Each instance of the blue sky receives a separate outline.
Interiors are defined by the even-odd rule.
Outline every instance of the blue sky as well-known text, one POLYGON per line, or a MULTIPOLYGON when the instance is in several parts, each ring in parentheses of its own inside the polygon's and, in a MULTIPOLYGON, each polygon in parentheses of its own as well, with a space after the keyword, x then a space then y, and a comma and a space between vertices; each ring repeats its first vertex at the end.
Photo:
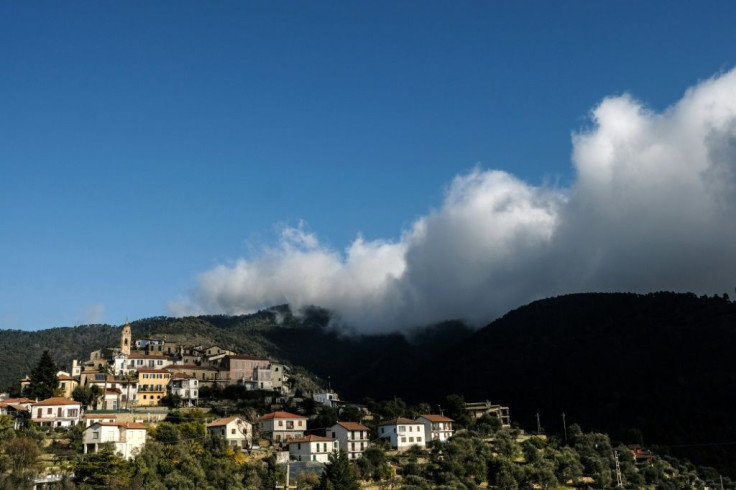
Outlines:
MULTIPOLYGON (((532 186, 547 186, 564 190, 575 186, 571 134, 591 127, 590 112, 606 97, 629 93, 655 113, 677 103, 689 87, 736 67, 735 7, 729 2, 176 2, 3 2, 0 6, 0 328, 34 329, 94 322, 118 324, 130 319, 182 312, 170 302, 196 303, 190 311, 241 312, 213 301, 201 301, 201 275, 240 260, 257 261, 279 244, 285 228, 319 238, 319 249, 341 254, 359 235, 370 241, 396 242, 432 211, 442 209, 455 177, 499 169, 532 186)), ((274 293, 247 307, 280 299, 274 293)))

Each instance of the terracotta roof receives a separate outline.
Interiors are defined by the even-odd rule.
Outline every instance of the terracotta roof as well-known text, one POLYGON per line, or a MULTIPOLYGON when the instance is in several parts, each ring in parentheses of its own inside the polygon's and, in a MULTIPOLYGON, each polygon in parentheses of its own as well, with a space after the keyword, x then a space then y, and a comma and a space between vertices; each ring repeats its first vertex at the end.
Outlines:
POLYGON ((68 398, 60 397, 53 397, 38 402, 33 404, 35 406, 63 405, 81 405, 81 403, 68 398))
POLYGON ((56 377, 58 380, 62 380, 66 381, 70 380, 74 380, 76 379, 68 375, 60 375, 56 377))
POLYGON ((29 409, 26 405, 14 403, 9 404, 5 405, 7 407, 12 408, 17 411, 29 411, 29 409))
POLYGON ((206 427, 213 427, 226 425, 233 421, 240 419, 240 417, 236 416, 232 416, 230 417, 220 418, 213 421, 207 424, 206 423, 206 427))
POLYGON ((371 430, 369 428, 358 423, 352 422, 337 422, 336 426, 337 425, 339 425, 347 430, 354 431, 367 431, 371 430))
POLYGON ((112 427, 118 427, 128 429, 140 429, 147 430, 146 426, 142 424, 133 422, 96 422, 91 425, 85 429, 85 431, 97 425, 101 426, 112 427))
POLYGON ((168 357, 164 355, 156 355, 136 354, 130 354, 128 359, 142 359, 159 360, 168 359, 168 357))
POLYGON ((293 418, 300 419, 307 419, 307 416, 298 415, 283 411, 277 411, 262 416, 258 420, 266 420, 283 418, 284 419, 289 419, 293 418))
POLYGON ((172 371, 181 370, 200 370, 219 371, 216 367, 205 366, 189 365, 183 364, 185 365, 173 365, 167 366, 167 370, 168 369, 172 371))
POLYGON ((263 361, 270 362, 269 359, 261 357, 242 355, 227 355, 227 357, 231 359, 242 360, 250 360, 263 361))
POLYGON ((289 440, 289 445, 296 443, 321 442, 333 442, 336 440, 331 438, 320 436, 314 435, 310 435, 302 438, 294 439, 289 440))
POLYGON ((393 419, 380 423, 379 426, 395 425, 404 424, 419 424, 413 420, 402 417, 398 417, 398 418, 393 419))
POLYGON ((450 418, 440 415, 424 414, 419 416, 419 418, 423 418, 431 422, 454 422, 454 420, 450 418))
POLYGON ((171 372, 167 369, 161 368, 163 369, 147 368, 141 368, 136 370, 140 373, 169 373, 171 372))
POLYGON ((2 405, 13 404, 20 404, 35 403, 35 400, 29 398, 23 397, 19 397, 21 398, 8 398, 4 400, 0 401, 0 406, 2 405))

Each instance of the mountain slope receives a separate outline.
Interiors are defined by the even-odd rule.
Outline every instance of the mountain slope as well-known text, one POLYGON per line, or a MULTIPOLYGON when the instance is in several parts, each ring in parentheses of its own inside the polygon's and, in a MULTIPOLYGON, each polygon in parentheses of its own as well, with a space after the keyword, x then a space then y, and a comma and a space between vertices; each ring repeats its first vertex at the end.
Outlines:
POLYGON ((562 412, 566 412, 566 424, 578 423, 637 443, 639 430, 645 443, 677 446, 676 451, 691 458, 724 467, 736 460, 736 429, 732 424, 736 367, 732 361, 736 338, 736 306, 723 298, 699 298, 691 294, 658 293, 647 295, 623 294, 577 294, 539 301, 513 311, 447 351, 443 357, 418 368, 423 382, 413 383, 412 398, 420 398, 437 386, 450 386, 469 400, 490 400, 510 404, 513 418, 526 427, 536 427, 535 413, 541 413, 542 423, 551 432, 562 432, 562 412))

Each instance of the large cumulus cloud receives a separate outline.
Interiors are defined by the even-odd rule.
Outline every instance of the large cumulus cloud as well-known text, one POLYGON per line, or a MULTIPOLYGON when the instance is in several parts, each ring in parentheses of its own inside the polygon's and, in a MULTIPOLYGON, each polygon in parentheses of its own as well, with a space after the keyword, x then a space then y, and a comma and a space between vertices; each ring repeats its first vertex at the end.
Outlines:
POLYGON ((590 128, 573 135, 573 161, 576 178, 570 188, 534 187, 505 172, 477 168, 452 180, 441 207, 420 218, 397 239, 366 241, 360 236, 343 252, 322 245, 304 224, 283 230, 279 244, 250 259, 241 259, 200 274, 197 288, 188 301, 171 305, 173 313, 210 312, 237 314, 284 302, 296 308, 314 303, 334 311, 342 323, 362 331, 387 331, 459 317, 479 326, 510 309, 542 297, 579 291, 632 291, 675 290, 708 293, 731 291, 736 282, 736 69, 703 82, 688 90, 681 100, 660 114, 652 111, 628 95, 606 98, 592 111, 590 128))

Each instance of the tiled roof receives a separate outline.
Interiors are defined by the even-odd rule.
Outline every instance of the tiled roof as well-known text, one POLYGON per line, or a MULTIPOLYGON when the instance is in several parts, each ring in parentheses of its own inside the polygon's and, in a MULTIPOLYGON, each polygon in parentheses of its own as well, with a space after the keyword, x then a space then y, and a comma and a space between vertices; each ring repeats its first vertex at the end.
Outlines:
POLYGON ((68 398, 60 397, 53 397, 38 402, 33 404, 35 406, 40 406, 61 405, 81 405, 81 403, 68 398))
POLYGON ((262 421, 264 420, 277 419, 306 419, 307 417, 300 415, 298 415, 283 411, 277 411, 262 416, 258 419, 262 421))
POLYGON ((369 428, 358 423, 352 422, 337 422, 336 426, 337 425, 339 425, 347 430, 354 431, 367 431, 371 430, 369 428))
POLYGON ((245 360, 264 361, 269 362, 269 359, 260 357, 243 355, 228 355, 227 357, 231 359, 240 360, 245 360))
POLYGON ((454 422, 454 420, 450 418, 440 415, 424 414, 419 417, 425 419, 431 422, 454 422))
POLYGON ((97 425, 101 426, 110 427, 118 427, 126 429, 140 429, 147 430, 146 426, 140 423, 132 422, 95 422, 84 430, 88 430, 92 427, 97 425))
POLYGON ((199 366, 191 364, 187 365, 186 363, 182 365, 173 365, 167 366, 167 370, 168 369, 172 371, 181 370, 200 370, 215 371, 219 371, 217 368, 208 366, 199 366))
POLYGON ((0 401, 0 406, 11 404, 22 404, 35 403, 35 400, 29 398, 23 397, 19 397, 21 398, 8 398, 4 400, 0 401))
POLYGON ((301 438, 289 440, 289 445, 296 443, 321 442, 333 442, 336 440, 331 438, 321 436, 313 435, 308 435, 308 436, 301 438))
POLYGON ((407 418, 401 417, 399 417, 394 419, 388 420, 379 424, 379 426, 395 425, 404 424, 419 424, 413 420, 407 418))
POLYGON ((232 416, 230 417, 220 418, 213 421, 207 424, 206 423, 206 427, 213 427, 226 425, 233 421, 237 420, 240 418, 236 416, 232 416))

